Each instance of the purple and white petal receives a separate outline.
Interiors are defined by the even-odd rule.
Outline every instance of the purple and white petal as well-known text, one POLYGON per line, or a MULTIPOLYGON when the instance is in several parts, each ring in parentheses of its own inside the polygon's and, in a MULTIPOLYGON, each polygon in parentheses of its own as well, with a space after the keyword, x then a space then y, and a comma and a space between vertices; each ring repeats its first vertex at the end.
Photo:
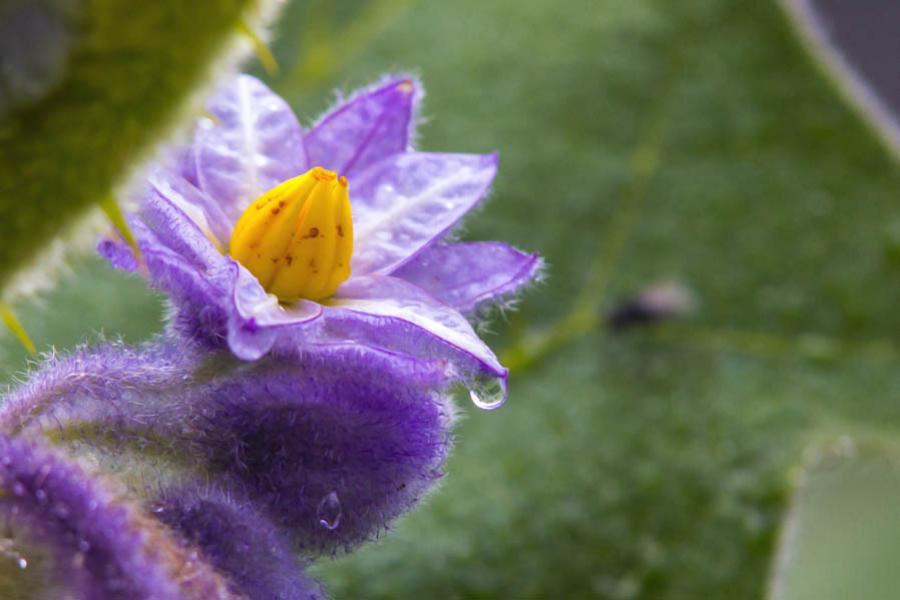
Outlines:
POLYGON ((487 155, 423 153, 409 153, 396 155, 378 163, 350 183, 350 194, 353 205, 354 249, 352 268, 354 275, 388 274, 400 267, 433 242, 439 239, 485 196, 496 173, 498 159, 496 154, 487 155))
POLYGON ((258 80, 252 77, 241 75, 218 91, 208 105, 209 112, 216 117, 217 122, 207 119, 202 120, 197 131, 194 150, 197 163, 197 177, 203 191, 220 204, 226 215, 234 222, 251 202, 265 191, 286 180, 301 174, 308 169, 301 128, 288 104, 258 80))
POLYGON ((409 77, 392 77, 387 81, 352 97, 339 105, 324 117, 306 134, 305 143, 311 166, 323 166, 350 178, 380 160, 408 150, 413 129, 415 112, 421 96, 419 83, 409 77))
POLYGON ((150 187, 176 207, 186 216, 194 222, 197 226, 220 250, 226 248, 233 226, 232 221, 223 211, 219 203, 199 189, 171 168, 160 168, 149 175, 148 182, 150 187))
POLYGON ((281 330, 288 328, 295 330, 305 324, 317 320, 322 313, 322 306, 318 303, 306 300, 297 301, 288 306, 281 305, 276 297, 266 292, 255 277, 240 264, 230 259, 235 277, 232 318, 229 324, 228 344, 234 354, 243 360, 256 360, 265 354, 270 350, 281 330))
POLYGON ((534 279, 541 267, 540 257, 535 253, 527 254, 501 242, 473 242, 452 244, 433 244, 392 274, 419 287, 438 300, 464 313, 472 312, 482 303, 501 299, 515 293, 534 279))
MULTIPOLYGON (((221 264, 224 258, 216 245, 216 240, 210 238, 208 234, 202 230, 200 225, 175 202, 154 188, 150 188, 144 196, 140 212, 142 219, 135 233, 140 244, 143 240, 155 239, 147 245, 148 249, 154 245, 161 244, 183 257, 185 261, 200 270, 211 269, 221 264)), ((200 208, 194 205, 188 205, 193 211, 199 212, 200 208)))
POLYGON ((457 311, 433 298, 417 287, 400 279, 385 276, 353 279, 339 289, 338 294, 324 307, 325 336, 352 339, 366 345, 411 355, 449 360, 459 368, 463 377, 469 379, 485 375, 505 381, 508 372, 487 345, 479 338, 465 318, 457 311))

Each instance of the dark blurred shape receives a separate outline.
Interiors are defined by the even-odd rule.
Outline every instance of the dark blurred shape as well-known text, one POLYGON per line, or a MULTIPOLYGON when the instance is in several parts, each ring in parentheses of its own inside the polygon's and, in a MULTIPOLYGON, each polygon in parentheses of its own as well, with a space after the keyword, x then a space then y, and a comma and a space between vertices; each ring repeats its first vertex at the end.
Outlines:
POLYGON ((635 327, 647 325, 684 316, 691 312, 695 305, 694 297, 691 291, 679 282, 667 281, 654 284, 643 289, 638 294, 627 299, 607 315, 606 322, 609 327, 616 331, 621 331, 635 327))
POLYGON ((830 40, 840 51, 846 60, 877 93, 895 115, 900 115, 900 0, 811 0, 811 4, 830 40))
POLYGON ((58 7, 53 4, 73 4, 69 3, 38 2, 28 3, 20 2, 0 8, 0 117, 13 108, 41 99, 61 80, 71 44, 70 36, 66 22, 70 19, 70 8, 58 7))

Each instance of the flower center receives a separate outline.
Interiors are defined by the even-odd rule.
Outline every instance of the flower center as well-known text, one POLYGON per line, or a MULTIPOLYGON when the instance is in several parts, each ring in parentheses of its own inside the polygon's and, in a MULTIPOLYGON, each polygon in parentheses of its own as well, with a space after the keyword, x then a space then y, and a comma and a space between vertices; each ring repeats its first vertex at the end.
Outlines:
POLYGON ((315 167, 304 174, 284 182, 264 193, 251 204, 236 223, 230 242, 229 253, 255 276, 268 292, 274 294, 284 303, 300 299, 321 300, 334 294, 340 284, 349 277, 353 243, 353 233, 347 179, 321 167, 315 167))

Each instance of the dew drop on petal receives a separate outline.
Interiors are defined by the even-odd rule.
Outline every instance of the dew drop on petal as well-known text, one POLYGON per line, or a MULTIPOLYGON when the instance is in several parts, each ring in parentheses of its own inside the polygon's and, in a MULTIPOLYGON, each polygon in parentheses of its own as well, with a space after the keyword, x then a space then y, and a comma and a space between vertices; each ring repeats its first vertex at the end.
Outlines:
POLYGON ((333 530, 337 529, 343 516, 341 504, 337 493, 333 490, 321 500, 318 506, 317 513, 317 517, 321 526, 329 530, 333 530))
POLYGON ((492 377, 490 378, 480 378, 469 390, 469 394, 470 398, 476 407, 485 410, 494 410, 499 408, 505 403, 507 396, 507 384, 501 379, 492 377))

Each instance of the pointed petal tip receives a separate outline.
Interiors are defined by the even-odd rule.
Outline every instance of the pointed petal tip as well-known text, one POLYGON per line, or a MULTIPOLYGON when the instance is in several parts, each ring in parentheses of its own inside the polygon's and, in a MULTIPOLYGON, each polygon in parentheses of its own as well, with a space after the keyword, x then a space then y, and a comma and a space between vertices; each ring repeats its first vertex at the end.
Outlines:
POLYGON ((396 89, 401 93, 407 95, 412 95, 415 91, 415 85, 413 79, 406 79, 395 85, 396 89))
POLYGON ((385 75, 382 79, 369 87, 361 90, 361 96, 373 96, 392 91, 396 92, 400 95, 417 99, 421 95, 423 88, 420 80, 415 76, 409 73, 404 73, 393 73, 385 75))

